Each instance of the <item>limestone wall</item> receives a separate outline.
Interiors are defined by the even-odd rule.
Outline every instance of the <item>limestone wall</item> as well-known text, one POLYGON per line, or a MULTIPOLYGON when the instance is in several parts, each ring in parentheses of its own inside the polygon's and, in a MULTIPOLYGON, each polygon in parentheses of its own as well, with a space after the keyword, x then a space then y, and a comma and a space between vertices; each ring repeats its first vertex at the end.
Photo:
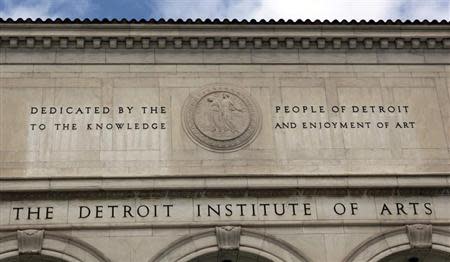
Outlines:
POLYGON ((249 24, 81 23, 67 22, 22 24, 13 22, 0 24, 0 261, 25 258, 38 254, 70 261, 150 261, 155 262, 202 261, 204 254, 225 260, 243 254, 244 261, 347 261, 376 261, 407 250, 420 257, 435 255, 447 259, 450 253, 448 194, 450 185, 450 36, 446 23, 354 24, 249 24))
POLYGON ((21 64, 1 64, 1 173, 3 177, 82 176, 129 176, 277 174, 373 174, 420 173, 429 174, 447 172, 449 168, 448 141, 450 137, 449 120, 449 93, 450 73, 448 65, 414 64, 410 65, 360 64, 335 65, 323 64, 280 65, 266 64, 245 65, 197 64, 123 64, 119 65, 101 64, 91 65, 74 63, 61 65, 21 64), (182 106, 191 92, 214 87, 226 87, 243 91, 256 101, 261 110, 262 128, 254 141, 239 151, 228 153, 212 152, 200 147, 188 138, 182 126, 182 106), (124 123, 128 130, 109 129, 108 124, 124 123), (132 113, 118 111, 128 106, 133 108, 132 113), (157 107, 165 112, 152 113, 150 107, 157 107), (51 114, 51 106, 64 111, 51 114), (144 130, 143 122, 151 125, 144 130), (89 113, 85 107, 93 107, 89 113), (83 110, 76 113, 78 106, 83 110))

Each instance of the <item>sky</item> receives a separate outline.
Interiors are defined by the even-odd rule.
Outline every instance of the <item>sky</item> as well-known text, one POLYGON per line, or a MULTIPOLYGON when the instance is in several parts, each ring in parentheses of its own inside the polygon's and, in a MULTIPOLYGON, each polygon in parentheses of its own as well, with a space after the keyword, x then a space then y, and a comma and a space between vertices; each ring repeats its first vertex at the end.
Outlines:
POLYGON ((190 18, 249 19, 294 19, 346 20, 385 20, 390 19, 413 20, 417 19, 422 20, 450 20, 450 0, 0 0, 0 17, 4 19, 9 18, 44 18, 115 18, 140 19, 161 18, 186 19, 190 18))

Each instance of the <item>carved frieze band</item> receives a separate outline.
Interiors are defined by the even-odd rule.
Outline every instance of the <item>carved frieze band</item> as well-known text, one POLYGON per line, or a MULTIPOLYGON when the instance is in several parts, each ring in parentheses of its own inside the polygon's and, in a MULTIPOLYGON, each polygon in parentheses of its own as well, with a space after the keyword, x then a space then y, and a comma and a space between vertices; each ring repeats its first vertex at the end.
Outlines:
POLYGON ((407 233, 411 248, 431 248, 432 246, 432 225, 420 224, 415 224, 411 225, 407 225, 407 233))
POLYGON ((239 249, 241 233, 241 227, 237 226, 225 226, 221 227, 216 227, 216 233, 217 243, 219 250, 234 250, 239 249))
POLYGON ((43 243, 44 235, 44 230, 19 230, 17 232, 18 246, 19 254, 37 254, 41 253, 43 243))
POLYGON ((87 48, 92 49, 107 48, 112 49, 167 49, 243 49, 291 49, 295 48, 302 49, 435 49, 450 48, 450 37, 446 38, 439 37, 395 38, 385 38, 379 37, 367 38, 345 37, 332 38, 318 37, 304 37, 300 38, 286 37, 260 37, 240 37, 236 38, 224 37, 207 38, 193 37, 176 38, 170 37, 129 37, 125 38, 109 37, 92 37, 88 36, 82 37, 42 37, 32 36, 26 37, 8 36, 2 38, 0 42, 0 47, 5 48, 57 48, 64 49, 68 48, 79 49, 87 48))

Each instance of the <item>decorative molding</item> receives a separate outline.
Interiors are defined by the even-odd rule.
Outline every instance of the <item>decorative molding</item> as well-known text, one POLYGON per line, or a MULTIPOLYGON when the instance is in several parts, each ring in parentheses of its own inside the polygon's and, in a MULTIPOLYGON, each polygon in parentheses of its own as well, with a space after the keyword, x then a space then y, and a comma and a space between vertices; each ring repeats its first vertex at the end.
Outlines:
POLYGON ((3 234, 0 234, 0 261, 7 261, 35 261, 39 260, 39 256, 33 257, 28 257, 27 255, 39 254, 43 256, 56 258, 60 261, 80 261, 103 262, 112 262, 102 252, 90 244, 78 238, 68 235, 62 234, 58 232, 54 232, 41 230, 31 230, 28 227, 27 230, 3 234), (23 257, 19 256, 21 255, 26 255, 23 257))
MULTIPOLYGON (((48 231, 53 230, 107 230, 112 228, 117 229, 145 229, 154 228, 165 229, 188 228, 209 228, 219 226, 226 226, 230 223, 226 221, 202 222, 197 221, 193 222, 158 222, 152 223, 140 222, 136 222, 128 224, 115 223, 99 224, 80 223, 60 224, 21 225, 0 225, 0 233, 29 229, 34 229, 39 230, 44 229, 48 231)), ((344 226, 353 227, 393 227, 395 226, 402 227, 406 224, 420 223, 421 222, 426 223, 429 221, 405 220, 394 220, 390 221, 372 220, 358 220, 333 220, 311 221, 304 220, 290 221, 248 221, 232 222, 237 226, 249 228, 260 228, 265 227, 282 228, 291 227, 295 228, 300 227, 310 228, 321 227, 340 227, 344 226)), ((443 227, 448 228, 450 225, 450 220, 434 220, 430 223, 434 227, 443 227)), ((409 239, 408 241, 408 248, 410 248, 409 239)), ((407 239, 406 234, 404 239, 407 239)))
POLYGON ((97 49, 101 47, 101 44, 102 42, 100 38, 95 38, 92 40, 93 44, 93 48, 97 49))
POLYGON ((230 43, 231 43, 229 38, 222 38, 222 48, 225 49, 229 49, 230 47, 230 43))
MULTIPOLYGON (((271 261, 277 262, 286 261, 272 255, 275 254, 283 254, 283 257, 286 257, 290 259, 289 261, 305 262, 312 260, 301 252, 298 247, 292 245, 286 241, 269 234, 263 234, 258 231, 250 229, 242 228, 239 233, 246 237, 241 239, 240 240, 240 251, 256 254, 265 258, 271 261), (261 241, 264 241, 264 245, 261 245, 261 241)), ((222 251, 215 246, 211 246, 216 237, 217 239, 217 228, 208 228, 208 229, 187 235, 180 238, 171 243, 164 249, 148 260, 148 262, 166 262, 168 257, 172 261, 187 262, 203 254, 216 252, 217 251, 222 251)))
POLYGON ((412 49, 435 49, 450 48, 450 21, 358 21, 286 21, 282 20, 274 21, 203 20, 143 20, 139 21, 133 20, 60 20, 27 20, 19 19, 15 21, 11 19, 4 20, 0 18, 0 39, 2 48, 15 48, 19 47, 36 48, 126 48, 130 49, 165 48, 195 49, 199 48, 236 49, 242 48, 287 49, 295 48, 302 49, 312 48, 317 49, 412 49), (116 41, 116 45, 110 43, 116 41))
POLYGON ((175 38, 174 41, 174 48, 179 49, 183 47, 183 42, 181 38, 175 38))
POLYGON ((146 49, 150 48, 150 39, 148 38, 144 38, 141 40, 142 48, 146 49))
MULTIPOLYGON (((436 227, 431 230, 431 224, 418 225, 414 224, 409 226, 403 226, 379 233, 370 237, 361 243, 350 252, 343 260, 343 262, 375 262, 382 261, 387 257, 391 256, 392 254, 411 250, 411 248, 415 248, 411 244, 410 232, 427 235, 430 240, 426 240, 427 248, 439 252, 450 253, 450 232, 445 228, 436 227), (431 235, 434 235, 433 242, 431 246, 431 235)), ((424 250, 425 254, 431 250, 424 250)))
POLYGON ((443 42, 443 47, 446 48, 450 48, 450 38, 446 39, 444 39, 443 42))
POLYGON ((35 44, 35 39, 30 37, 26 38, 26 46, 29 48, 34 48, 35 44))
POLYGON ((199 47, 199 43, 197 38, 194 38, 190 39, 190 48, 195 49, 197 49, 199 47))
POLYGON ((430 224, 414 224, 412 225, 408 225, 406 226, 407 230, 407 233, 409 241, 411 248, 431 248, 432 246, 432 225, 430 224))
POLYGON ((215 196, 228 196, 259 195, 270 196, 274 194, 281 195, 358 195, 381 196, 385 195, 414 196, 420 195, 435 196, 449 196, 450 193, 447 174, 435 175, 424 174, 420 175, 406 174, 401 176, 397 175, 359 175, 347 176, 343 175, 325 176, 321 175, 309 176, 292 176, 272 175, 240 177, 233 174, 219 176, 153 177, 92 177, 88 179, 75 177, 67 178, 52 178, 52 183, 48 183, 48 178, 0 178, 0 200, 41 199, 55 198, 64 199, 71 197, 104 197, 109 198, 114 197, 133 196, 137 190, 140 195, 159 197, 170 196, 189 197, 202 195, 215 196), (420 181, 414 184, 409 182, 420 176, 420 181), (409 178, 404 184, 400 178, 405 176, 409 178), (240 185, 236 185, 236 179, 243 181, 240 185), (270 181, 270 183, 260 183, 263 181, 270 181), (345 183, 339 182, 344 178, 345 183))
POLYGON ((334 38, 330 39, 322 38, 271 38, 267 40, 260 38, 239 38, 235 39, 226 37, 217 39, 209 38, 204 39, 196 37, 189 38, 186 40, 179 38, 162 37, 154 38, 143 38, 139 39, 131 38, 121 39, 114 37, 91 38, 90 36, 73 38, 72 40, 67 37, 57 37, 54 39, 29 36, 23 37, 8 36, 2 38, 5 42, 2 44, 2 48, 35 48, 39 47, 50 48, 61 48, 94 49, 105 48, 114 49, 118 48, 133 49, 163 49, 167 48, 182 49, 197 49, 201 48, 212 49, 290 49, 330 49, 339 50, 363 48, 364 49, 450 49, 450 37, 445 39, 431 38, 414 39, 400 38, 393 40, 385 38, 380 39, 376 38, 366 38, 362 40, 354 38, 334 38))
POLYGON ((277 49, 279 47, 279 43, 278 39, 274 38, 270 38, 272 39, 269 39, 270 48, 273 49, 277 49))
POLYGON ((324 49, 326 46, 326 40, 323 38, 318 38, 317 40, 316 38, 317 44, 317 48, 320 49, 324 49))
POLYGON ((46 38, 43 38, 42 43, 44 48, 51 48, 52 46, 52 39, 48 37, 44 37, 46 38))
POLYGON ((18 38, 14 37, 11 37, 7 40, 9 40, 9 47, 12 48, 17 48, 18 46, 18 38))
POLYGON ((60 38, 59 43, 61 44, 58 46, 62 49, 68 48, 68 39, 66 38, 60 38))
POLYGON ((400 38, 397 38, 395 41, 396 47, 397 49, 401 49, 405 47, 405 40, 400 38))
POLYGON ((214 48, 214 43, 215 43, 214 39, 210 38, 206 38, 208 39, 205 39, 206 47, 207 49, 211 49, 214 48))
POLYGON ((158 38, 157 41, 157 47, 161 49, 165 49, 166 47, 166 42, 167 42, 165 38, 158 38))
POLYGON ((333 39, 333 48, 336 49, 340 49, 342 45, 342 40, 340 38, 337 38, 333 39))
POLYGON ((286 47, 287 49, 291 49, 294 48, 295 43, 293 38, 287 38, 286 41, 286 47))
POLYGON ((245 49, 247 45, 247 40, 244 38, 239 38, 238 41, 238 48, 243 49, 245 49))
POLYGON ((18 248, 19 254, 40 254, 42 250, 43 241, 44 237, 44 230, 33 230, 29 229, 31 230, 18 230, 17 232, 18 248))
MULTIPOLYGON (((222 87, 218 86, 195 91, 190 94, 183 106, 182 116, 183 128, 190 138, 196 143, 206 149, 217 152, 232 152, 238 150, 252 142, 255 139, 261 128, 261 120, 262 118, 259 106, 250 95, 241 90, 227 87, 222 87)), ((223 44, 228 45, 227 40, 223 44)))
POLYGON ((125 47, 128 49, 132 49, 134 46, 134 39, 132 38, 126 38, 125 41, 125 47))
POLYGON ((435 39, 430 38, 426 40, 427 46, 427 48, 432 49, 434 49, 436 47, 437 43, 436 39, 435 39))
POLYGON ((117 39, 115 38, 110 38, 109 41, 109 48, 114 49, 116 49, 118 45, 117 43, 117 39))
POLYGON ((234 250, 239 249, 240 244, 241 232, 241 227, 239 226, 224 226, 222 227, 216 227, 216 233, 217 243, 219 250, 234 250))
POLYGON ((256 39, 253 39, 254 48, 257 49, 263 48, 262 47, 262 39, 258 38, 254 38, 256 39))
POLYGON ((79 37, 76 40, 76 47, 77 49, 81 49, 85 48, 85 38, 79 37))

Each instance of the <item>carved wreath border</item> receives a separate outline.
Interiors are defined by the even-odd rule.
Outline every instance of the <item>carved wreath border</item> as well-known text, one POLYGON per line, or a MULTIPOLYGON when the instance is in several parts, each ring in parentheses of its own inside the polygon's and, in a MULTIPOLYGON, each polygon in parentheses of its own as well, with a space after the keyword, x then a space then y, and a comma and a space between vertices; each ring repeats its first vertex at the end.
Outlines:
POLYGON ((261 111, 258 105, 252 97, 244 92, 235 88, 217 86, 215 87, 210 87, 195 91, 189 95, 182 108, 182 116, 183 128, 191 140, 200 146, 208 150, 216 152, 234 152, 250 144, 257 136, 261 128, 261 124, 262 120, 261 111), (205 96, 216 92, 229 92, 239 97, 247 107, 249 114, 249 124, 242 134, 235 138, 227 140, 217 140, 206 135, 200 131, 195 123, 195 113, 198 104, 205 96))

